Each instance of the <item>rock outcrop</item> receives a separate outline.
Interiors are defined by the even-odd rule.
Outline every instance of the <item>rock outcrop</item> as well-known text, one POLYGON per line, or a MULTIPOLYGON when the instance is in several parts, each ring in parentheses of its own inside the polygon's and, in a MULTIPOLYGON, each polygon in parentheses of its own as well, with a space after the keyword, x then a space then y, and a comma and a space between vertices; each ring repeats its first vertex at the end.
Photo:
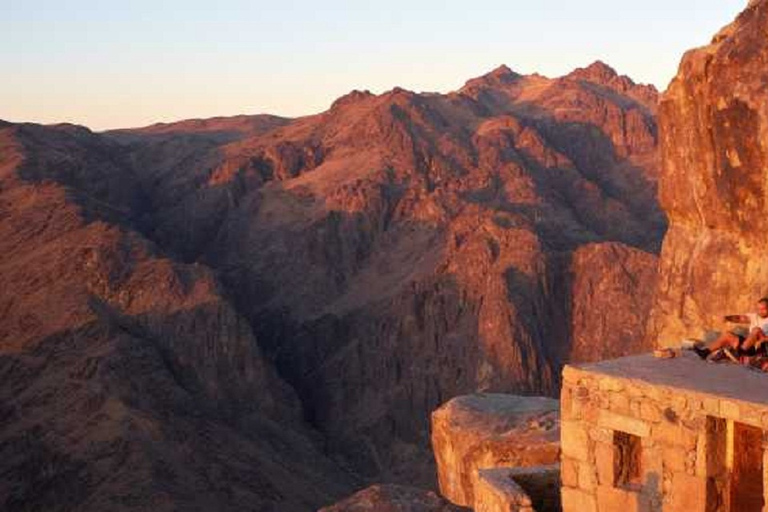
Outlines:
POLYGON ((472 507, 475 502, 474 488, 478 485, 478 470, 504 467, 526 467, 550 465, 558 462, 560 453, 560 437, 558 401, 546 398, 493 394, 482 394, 454 398, 432 414, 432 445, 437 463, 438 477, 441 494, 456 505, 472 507))
POLYGON ((731 24, 714 37, 710 45, 688 52, 682 61, 678 74, 663 97, 660 109, 660 125, 663 166, 660 194, 661 202, 671 222, 661 256, 659 289, 649 328, 649 339, 664 345, 678 344, 681 338, 700 335, 704 329, 722 327, 722 315, 752 310, 754 301, 768 292, 768 265, 764 264, 768 243, 763 233, 768 225, 767 185, 768 181, 768 93, 765 88, 768 77, 768 68, 765 64, 768 57, 768 1, 752 1, 747 9, 731 24))
POLYGON ((334 505, 323 508, 318 512, 460 512, 465 509, 452 505, 433 492, 401 485, 375 485, 358 492, 334 505))

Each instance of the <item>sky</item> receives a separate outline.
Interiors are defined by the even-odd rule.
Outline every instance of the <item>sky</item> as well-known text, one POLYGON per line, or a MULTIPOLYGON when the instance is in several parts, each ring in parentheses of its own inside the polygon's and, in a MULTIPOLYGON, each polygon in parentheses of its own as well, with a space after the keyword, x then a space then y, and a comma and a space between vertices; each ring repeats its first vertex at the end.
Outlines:
POLYGON ((517 72, 559 76, 600 59, 639 82, 652 83, 663 91, 675 74, 682 55, 688 49, 708 43, 712 36, 747 6, 747 0, 651 0, 624 2, 601 0, 388 0, 377 2, 345 0, 135 0, 120 2, 78 0, 0 0, 0 119, 46 123, 68 122, 86 125, 95 130, 222 115, 269 113, 292 117, 325 111, 336 98, 356 88, 381 93, 397 86, 416 91, 448 92, 460 88, 465 81, 505 64, 517 72))

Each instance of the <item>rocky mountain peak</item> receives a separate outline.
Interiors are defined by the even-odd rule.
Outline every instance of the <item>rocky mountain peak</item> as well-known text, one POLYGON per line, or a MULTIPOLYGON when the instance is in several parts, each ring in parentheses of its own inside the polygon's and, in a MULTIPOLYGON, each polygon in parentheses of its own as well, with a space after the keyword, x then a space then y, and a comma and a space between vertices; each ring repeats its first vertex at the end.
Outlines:
POLYGON ((479 87, 484 87, 507 86, 513 84, 523 76, 514 71, 506 65, 500 65, 500 66, 485 74, 467 81, 462 89, 462 90, 466 90, 479 87))
POLYGON ((496 68, 486 75, 487 77, 504 82, 508 82, 513 81, 521 76, 521 75, 515 72, 505 64, 503 64, 496 68))
POLYGON ((339 107, 343 106, 357 103, 377 96, 368 90, 354 90, 341 97, 334 101, 332 105, 331 110, 337 109, 339 107))
POLYGON ((574 78, 581 79, 604 85, 607 85, 619 77, 618 72, 612 67, 600 60, 598 60, 584 68, 579 68, 573 71, 569 76, 574 78))

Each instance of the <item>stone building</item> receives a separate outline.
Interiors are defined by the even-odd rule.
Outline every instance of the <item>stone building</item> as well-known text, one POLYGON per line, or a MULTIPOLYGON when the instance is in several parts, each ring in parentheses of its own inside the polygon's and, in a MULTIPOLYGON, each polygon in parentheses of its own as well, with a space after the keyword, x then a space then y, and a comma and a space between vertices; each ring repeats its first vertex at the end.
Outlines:
POLYGON ((562 503, 564 512, 650 511, 679 512, 763 512, 766 499, 768 428, 768 375, 738 365, 706 363, 690 353, 685 352, 675 359, 657 359, 650 355, 636 356, 587 365, 565 367, 561 399, 562 503))

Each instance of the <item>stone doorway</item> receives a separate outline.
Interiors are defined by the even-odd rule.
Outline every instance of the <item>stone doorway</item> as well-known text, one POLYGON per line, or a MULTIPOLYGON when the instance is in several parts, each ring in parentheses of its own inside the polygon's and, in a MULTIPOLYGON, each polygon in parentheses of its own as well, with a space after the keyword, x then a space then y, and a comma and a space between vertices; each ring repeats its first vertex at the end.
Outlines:
POLYGON ((731 510, 743 512, 762 512, 764 503, 763 484, 763 430, 738 423, 733 423, 733 460, 730 489, 731 493, 731 510))
POLYGON ((707 493, 706 508, 707 512, 762 512, 764 503, 763 466, 763 431, 758 428, 718 418, 707 417, 707 493))

